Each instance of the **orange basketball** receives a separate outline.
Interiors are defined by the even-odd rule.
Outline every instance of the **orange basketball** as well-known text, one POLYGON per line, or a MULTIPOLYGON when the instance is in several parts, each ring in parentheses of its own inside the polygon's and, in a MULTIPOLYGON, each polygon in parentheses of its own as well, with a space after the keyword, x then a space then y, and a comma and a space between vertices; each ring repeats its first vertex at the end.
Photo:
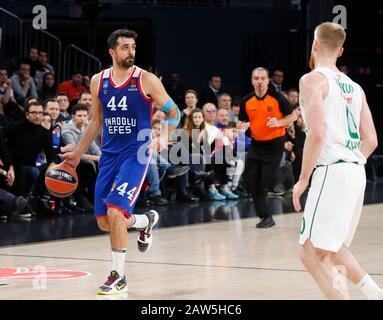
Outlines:
POLYGON ((47 172, 45 176, 45 184, 48 190, 53 196, 60 197, 66 197, 71 195, 76 189, 78 185, 78 177, 76 171, 70 166, 64 163, 60 163, 47 172))

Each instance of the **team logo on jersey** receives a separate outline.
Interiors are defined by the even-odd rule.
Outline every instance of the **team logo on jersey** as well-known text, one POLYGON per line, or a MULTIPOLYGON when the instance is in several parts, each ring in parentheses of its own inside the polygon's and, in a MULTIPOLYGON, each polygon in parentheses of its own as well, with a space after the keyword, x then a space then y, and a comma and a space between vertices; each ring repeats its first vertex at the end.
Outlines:
POLYGON ((272 106, 267 106, 267 110, 268 112, 272 112, 272 106))
POLYGON ((108 86, 108 82, 106 79, 103 83, 103 90, 104 94, 107 94, 107 90, 109 85, 108 86))
POLYGON ((350 94, 354 92, 354 88, 351 84, 347 83, 344 83, 339 80, 341 79, 335 79, 336 82, 343 93, 347 95, 348 94, 350 94))
POLYGON ((346 147, 351 150, 356 150, 360 149, 360 144, 361 146, 360 139, 358 129, 353 114, 347 104, 346 106, 346 116, 348 128, 348 133, 350 138, 346 143, 346 147))

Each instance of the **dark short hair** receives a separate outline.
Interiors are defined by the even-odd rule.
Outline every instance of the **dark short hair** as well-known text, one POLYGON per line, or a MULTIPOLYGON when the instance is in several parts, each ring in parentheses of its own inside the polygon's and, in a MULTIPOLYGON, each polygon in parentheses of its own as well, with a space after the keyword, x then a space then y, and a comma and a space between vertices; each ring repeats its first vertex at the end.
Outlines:
POLYGON ((84 73, 81 71, 83 70, 77 69, 73 71, 71 75, 73 77, 75 75, 79 74, 83 75, 84 73))
POLYGON ((274 77, 275 73, 279 72, 282 73, 283 73, 284 76, 284 72, 280 69, 275 69, 272 74, 274 77))
POLYGON ((237 96, 234 96, 232 99, 232 106, 239 106, 241 103, 241 99, 242 101, 241 97, 237 96))
POLYGON ((35 106, 41 106, 43 108, 42 104, 39 102, 32 102, 28 104, 26 104, 25 108, 25 112, 29 112, 30 108, 30 107, 35 106))
POLYGON ((117 29, 119 30, 115 30, 114 32, 110 34, 107 40, 108 49, 115 49, 117 45, 118 41, 118 38, 122 37, 129 38, 133 38, 135 41, 137 37, 137 33, 135 31, 126 29, 117 29))
POLYGON ((87 94, 91 95, 91 92, 86 90, 86 91, 81 92, 79 96, 78 95, 78 100, 80 100, 83 94, 87 94))
POLYGON ((54 102, 57 103, 57 100, 53 98, 49 98, 45 100, 43 104, 44 110, 46 108, 48 103, 50 102, 54 102))
POLYGON ((154 125, 159 124, 161 124, 161 120, 157 119, 153 119, 151 123, 151 126, 154 127, 154 125))
POLYGON ((292 93, 290 92, 295 92, 299 93, 299 91, 295 88, 291 88, 287 90, 286 93, 287 94, 292 93))
POLYGON ((23 65, 29 65, 30 66, 31 65, 29 61, 23 60, 21 60, 18 65, 19 68, 21 68, 21 65, 25 64, 23 65))
POLYGON ((2 65, 0 65, 0 70, 6 70, 8 73, 8 68, 6 66, 2 65))
POLYGON ((56 100, 58 96, 66 96, 68 99, 68 94, 64 92, 58 92, 55 96, 56 100))
POLYGON ((186 98, 186 95, 190 93, 195 95, 195 96, 198 100, 198 93, 195 91, 197 90, 189 89, 185 91, 184 95, 186 98))
POLYGON ((72 115, 74 115, 79 111, 85 111, 89 112, 89 109, 87 105, 81 104, 77 104, 73 106, 72 111, 72 115))

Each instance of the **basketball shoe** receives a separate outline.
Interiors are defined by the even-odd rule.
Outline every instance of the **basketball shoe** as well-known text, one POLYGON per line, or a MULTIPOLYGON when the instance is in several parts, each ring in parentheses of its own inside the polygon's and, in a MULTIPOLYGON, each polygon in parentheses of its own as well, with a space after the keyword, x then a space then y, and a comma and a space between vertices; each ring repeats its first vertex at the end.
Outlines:
POLYGON ((152 243, 152 230, 153 228, 156 224, 159 218, 159 216, 158 212, 154 210, 147 211, 149 212, 144 213, 148 218, 149 222, 146 228, 138 229, 139 233, 137 241, 138 246, 138 250, 143 253, 147 252, 150 248, 152 243))
POLYGON ((118 273, 118 272, 113 270, 107 280, 103 285, 99 287, 96 293, 100 295, 115 295, 127 293, 128 290, 125 276, 121 277, 118 273))

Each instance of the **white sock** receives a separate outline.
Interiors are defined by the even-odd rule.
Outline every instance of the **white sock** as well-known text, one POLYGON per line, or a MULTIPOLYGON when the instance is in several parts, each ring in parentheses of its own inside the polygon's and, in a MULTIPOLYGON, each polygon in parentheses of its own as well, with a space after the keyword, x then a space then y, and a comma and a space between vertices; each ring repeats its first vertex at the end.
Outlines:
POLYGON ((112 259, 113 263, 112 266, 112 270, 117 271, 120 276, 123 277, 124 275, 125 258, 126 248, 122 249, 116 249, 112 248, 112 259))
POLYGON ((143 228, 147 227, 149 223, 149 219, 148 219, 147 215, 143 214, 137 215, 135 213, 134 218, 135 216, 135 221, 132 227, 139 228, 143 228))
POLYGON ((368 300, 377 300, 381 289, 379 287, 375 282, 370 276, 369 274, 366 274, 360 281, 357 285, 361 290, 368 300))

